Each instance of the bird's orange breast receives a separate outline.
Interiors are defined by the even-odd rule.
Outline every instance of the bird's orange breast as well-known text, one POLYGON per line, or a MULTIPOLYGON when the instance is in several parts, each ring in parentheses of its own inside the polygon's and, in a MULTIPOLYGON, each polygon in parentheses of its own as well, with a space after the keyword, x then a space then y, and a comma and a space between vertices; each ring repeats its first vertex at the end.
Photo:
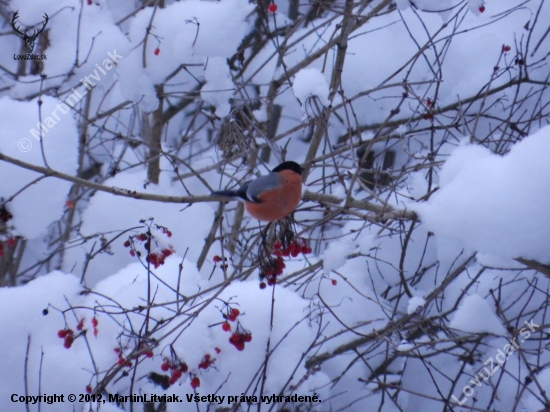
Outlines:
POLYGON ((281 185, 274 189, 264 191, 258 197, 261 203, 245 202, 245 208, 250 215, 259 220, 264 221, 274 221, 282 219, 294 211, 300 202, 302 195, 302 181, 300 175, 290 170, 284 170, 278 173, 281 181, 281 185))

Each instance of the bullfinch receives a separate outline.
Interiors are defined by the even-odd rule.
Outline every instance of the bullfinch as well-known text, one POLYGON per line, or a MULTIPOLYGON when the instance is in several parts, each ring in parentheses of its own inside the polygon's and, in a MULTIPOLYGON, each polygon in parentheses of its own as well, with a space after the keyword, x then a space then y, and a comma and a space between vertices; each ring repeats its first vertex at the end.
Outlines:
POLYGON ((245 208, 250 215, 258 220, 270 222, 282 219, 294 211, 300 202, 302 195, 302 181, 301 174, 304 169, 297 163, 293 161, 285 161, 276 167, 268 174, 245 183, 237 191, 227 190, 213 192, 213 194, 238 198, 244 200, 245 208))

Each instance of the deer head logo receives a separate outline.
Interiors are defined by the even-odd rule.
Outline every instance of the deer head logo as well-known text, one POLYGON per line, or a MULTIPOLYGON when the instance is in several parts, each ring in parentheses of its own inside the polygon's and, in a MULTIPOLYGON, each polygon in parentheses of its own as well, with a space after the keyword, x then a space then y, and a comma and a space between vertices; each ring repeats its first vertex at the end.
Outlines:
POLYGON ((38 30, 34 30, 32 35, 28 35, 26 30, 22 33, 16 25, 16 20, 18 17, 18 11, 16 11, 13 16, 12 21, 12 26, 16 32, 22 37, 25 43, 27 53, 32 53, 36 39, 42 32, 46 26, 48 22, 49 18, 45 12, 44 19, 42 28, 38 30))

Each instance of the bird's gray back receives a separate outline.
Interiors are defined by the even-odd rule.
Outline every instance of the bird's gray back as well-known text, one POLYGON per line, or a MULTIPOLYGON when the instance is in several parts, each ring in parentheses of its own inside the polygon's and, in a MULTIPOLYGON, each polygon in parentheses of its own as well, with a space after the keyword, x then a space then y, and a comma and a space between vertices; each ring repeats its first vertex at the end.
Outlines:
POLYGON ((249 200, 257 202, 259 201, 258 197, 262 192, 276 188, 280 185, 280 179, 277 173, 272 172, 264 176, 260 176, 260 177, 248 183, 248 187, 246 189, 246 194, 249 200))

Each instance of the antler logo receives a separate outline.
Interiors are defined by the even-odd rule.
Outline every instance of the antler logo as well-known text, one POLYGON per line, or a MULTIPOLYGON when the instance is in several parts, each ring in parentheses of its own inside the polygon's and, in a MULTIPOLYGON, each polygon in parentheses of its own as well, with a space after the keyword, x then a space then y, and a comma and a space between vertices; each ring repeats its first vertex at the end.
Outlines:
POLYGON ((49 18, 45 12, 44 16, 45 22, 44 20, 42 28, 38 30, 34 30, 32 35, 28 35, 26 30, 22 33, 16 25, 16 20, 18 17, 18 11, 16 11, 13 16, 12 21, 12 26, 16 32, 22 37, 25 42, 26 48, 27 53, 32 53, 36 39, 42 32, 46 26, 48 22, 49 18))

